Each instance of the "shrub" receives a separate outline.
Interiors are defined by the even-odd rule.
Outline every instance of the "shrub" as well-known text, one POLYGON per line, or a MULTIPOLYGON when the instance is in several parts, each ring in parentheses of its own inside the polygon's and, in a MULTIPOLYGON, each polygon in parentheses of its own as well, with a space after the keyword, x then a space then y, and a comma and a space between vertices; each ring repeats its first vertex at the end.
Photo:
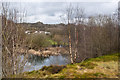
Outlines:
POLYGON ((106 75, 102 73, 101 73, 94 73, 93 75, 97 77, 101 77, 106 75))
POLYGON ((106 76, 106 75, 102 73, 86 73, 81 75, 80 74, 80 78, 102 78, 100 77, 105 78, 106 76))
POLYGON ((46 47, 50 45, 50 43, 48 39, 48 36, 47 36, 43 34, 30 34, 32 35, 28 35, 26 42, 26 44, 30 47, 34 49, 39 49, 41 47, 46 47))
POLYGON ((96 58, 92 58, 85 61, 94 61, 98 62, 101 61, 105 62, 110 61, 118 61, 118 56, 119 58, 120 53, 113 53, 115 54, 111 54, 102 56, 96 58))
POLYGON ((91 62, 85 62, 83 63, 82 63, 79 65, 89 69, 92 69, 96 66, 98 65, 91 62))
POLYGON ((67 76, 63 75, 58 78, 61 78, 62 79, 66 77, 67 76))
POLYGON ((55 66, 51 65, 52 66, 45 66, 40 70, 44 71, 45 70, 53 74, 60 72, 63 68, 66 68, 66 66, 62 66, 56 65, 55 66))

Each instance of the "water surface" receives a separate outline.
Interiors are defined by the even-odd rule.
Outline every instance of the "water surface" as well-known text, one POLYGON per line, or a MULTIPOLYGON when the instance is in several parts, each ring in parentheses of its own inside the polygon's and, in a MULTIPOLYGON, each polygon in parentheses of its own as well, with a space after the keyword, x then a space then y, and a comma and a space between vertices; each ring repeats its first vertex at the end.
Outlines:
MULTIPOLYGON (((65 65, 70 63, 70 57, 65 55, 53 56, 48 57, 46 58, 38 56, 33 55, 29 55, 29 57, 27 63, 25 64, 23 72, 28 71, 38 70, 42 68, 44 66, 57 65, 65 65)), ((24 57, 23 55, 22 57, 24 57)))

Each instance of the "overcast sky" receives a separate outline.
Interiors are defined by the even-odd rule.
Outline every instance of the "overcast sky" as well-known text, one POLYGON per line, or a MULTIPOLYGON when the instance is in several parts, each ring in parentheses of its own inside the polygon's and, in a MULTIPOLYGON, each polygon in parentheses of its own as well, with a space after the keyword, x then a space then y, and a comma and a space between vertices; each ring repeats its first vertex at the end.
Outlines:
MULTIPOLYGON (((64 14, 65 8, 69 5, 67 4, 71 4, 68 2, 20 2, 22 3, 18 2, 12 2, 11 5, 12 3, 12 7, 14 7, 20 10, 20 13, 18 14, 22 14, 24 10, 25 11, 27 12, 27 16, 25 17, 24 22, 27 22, 34 23, 39 21, 44 23, 47 24, 54 24, 61 23, 62 21, 60 17, 60 16, 64 14)), ((113 12, 115 12, 118 6, 118 2, 71 2, 71 3, 73 6, 77 5, 82 8, 84 8, 86 16, 100 14, 113 14, 113 12)))

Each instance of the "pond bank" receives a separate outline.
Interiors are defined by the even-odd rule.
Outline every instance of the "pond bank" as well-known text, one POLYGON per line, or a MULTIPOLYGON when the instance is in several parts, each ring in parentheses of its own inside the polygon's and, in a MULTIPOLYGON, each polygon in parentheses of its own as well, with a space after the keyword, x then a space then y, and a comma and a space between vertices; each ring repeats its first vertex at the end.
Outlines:
POLYGON ((9 77, 16 78, 22 78, 20 77, 25 78, 118 78, 119 74, 118 73, 118 55, 120 55, 120 53, 115 53, 117 54, 105 55, 100 57, 94 58, 89 59, 80 63, 70 64, 65 65, 67 66, 57 66, 59 65, 51 66, 45 66, 41 69, 32 71, 30 72, 25 72, 17 75, 13 75, 9 77))
MULTIPOLYGON (((66 48, 60 47, 49 47, 42 50, 39 50, 37 51, 33 49, 29 49, 28 52, 28 54, 30 54, 44 57, 54 56, 63 55, 68 55, 69 54, 68 50, 64 49, 66 48)), ((25 50, 24 49, 20 49, 19 52, 20 53, 25 53, 25 50)))

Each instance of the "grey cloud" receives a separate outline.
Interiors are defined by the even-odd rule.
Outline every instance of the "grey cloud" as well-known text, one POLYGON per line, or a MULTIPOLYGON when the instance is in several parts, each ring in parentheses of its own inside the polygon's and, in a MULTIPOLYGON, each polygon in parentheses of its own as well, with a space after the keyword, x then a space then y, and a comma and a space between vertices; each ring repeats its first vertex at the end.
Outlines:
MULTIPOLYGON (((30 22, 34 22, 40 20, 43 22, 48 23, 59 23, 60 20, 59 19, 60 14, 63 14, 65 10, 65 9, 68 5, 70 3, 62 2, 30 2, 26 3, 22 2, 24 3, 13 3, 14 5, 13 4, 14 8, 16 5, 21 11, 23 7, 27 12, 27 16, 28 20, 26 21, 30 22)), ((75 2, 71 3, 73 6, 78 5, 80 7, 85 9, 86 16, 88 16, 98 14, 110 14, 117 9, 117 3, 110 3, 96 2, 98 3, 94 2, 75 2)))

